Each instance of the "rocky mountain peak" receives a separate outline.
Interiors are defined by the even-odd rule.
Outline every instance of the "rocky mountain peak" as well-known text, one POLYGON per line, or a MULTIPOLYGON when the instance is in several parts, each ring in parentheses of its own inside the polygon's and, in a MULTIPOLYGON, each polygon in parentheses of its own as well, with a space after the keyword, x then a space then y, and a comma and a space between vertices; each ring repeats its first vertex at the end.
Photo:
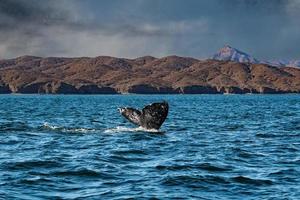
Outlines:
POLYGON ((259 63, 255 58, 251 56, 246 53, 239 50, 228 45, 225 45, 224 47, 219 50, 216 54, 212 56, 212 59, 217 60, 226 61, 230 61, 244 63, 259 63))

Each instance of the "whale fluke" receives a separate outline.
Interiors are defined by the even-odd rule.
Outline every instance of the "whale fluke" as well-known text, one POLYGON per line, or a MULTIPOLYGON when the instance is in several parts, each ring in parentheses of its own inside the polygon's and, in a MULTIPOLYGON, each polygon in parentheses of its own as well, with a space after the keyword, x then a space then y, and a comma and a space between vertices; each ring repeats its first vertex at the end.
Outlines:
POLYGON ((154 129, 158 130, 161 126, 165 120, 168 114, 168 111, 169 107, 168 103, 164 101, 164 102, 157 103, 153 103, 144 107, 141 111, 137 110, 137 109, 125 107, 121 108, 119 108, 119 112, 127 119, 134 124, 142 127, 148 129, 154 129))

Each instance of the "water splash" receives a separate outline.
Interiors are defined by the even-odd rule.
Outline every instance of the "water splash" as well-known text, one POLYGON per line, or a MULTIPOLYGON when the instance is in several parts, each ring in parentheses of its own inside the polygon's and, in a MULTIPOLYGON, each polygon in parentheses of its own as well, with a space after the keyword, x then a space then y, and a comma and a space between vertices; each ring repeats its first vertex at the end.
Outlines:
POLYGON ((88 128, 84 128, 76 127, 78 128, 65 127, 61 126, 63 127, 52 125, 48 124, 50 123, 45 122, 41 128, 44 129, 56 131, 66 133, 90 133, 98 131, 96 129, 88 128))
POLYGON ((148 129, 141 127, 133 128, 120 126, 116 126, 118 127, 107 129, 103 132, 106 133, 112 133, 129 132, 143 132, 160 133, 164 133, 160 131, 155 129, 148 129))

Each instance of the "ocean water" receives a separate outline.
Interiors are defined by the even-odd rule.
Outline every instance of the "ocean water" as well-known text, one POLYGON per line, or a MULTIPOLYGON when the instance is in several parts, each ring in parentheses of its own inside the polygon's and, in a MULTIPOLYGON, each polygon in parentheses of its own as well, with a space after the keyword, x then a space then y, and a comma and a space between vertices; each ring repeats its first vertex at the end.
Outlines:
POLYGON ((0 199, 131 199, 291 199, 300 199, 300 95, 122 95, 69 96, 59 95, 0 95, 0 199), (122 106, 130 106, 140 108, 147 104, 166 99, 170 105, 169 115, 159 133, 145 131, 132 125, 121 117, 116 108, 122 106))

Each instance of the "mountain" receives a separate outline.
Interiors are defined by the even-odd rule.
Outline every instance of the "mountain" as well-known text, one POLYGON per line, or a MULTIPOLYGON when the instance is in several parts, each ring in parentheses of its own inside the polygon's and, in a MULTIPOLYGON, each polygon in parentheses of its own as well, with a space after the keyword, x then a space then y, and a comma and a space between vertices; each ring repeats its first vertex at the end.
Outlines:
POLYGON ((272 65, 270 66, 283 67, 289 67, 300 68, 300 60, 289 60, 291 61, 284 60, 280 60, 278 61, 262 61, 259 63, 265 64, 272 65))
POLYGON ((300 60, 293 60, 289 61, 285 60, 281 60, 277 61, 261 61, 261 63, 266 64, 273 66, 280 67, 291 67, 300 68, 300 60))
POLYGON ((224 61, 230 61, 244 63, 259 63, 259 61, 254 58, 246 53, 232 47, 228 45, 225 45, 224 47, 219 50, 216 54, 212 56, 212 59, 224 61))
POLYGON ((228 61, 210 60, 200 60, 186 57, 172 56, 158 58, 147 56, 134 59, 118 58, 106 56, 72 58, 52 57, 42 58, 44 57, 23 56, 14 59, 0 60, 0 93, 25 93, 56 94, 108 94, 129 93, 152 94, 156 93, 163 94, 204 94, 235 93, 239 94, 252 93, 300 93, 300 69, 291 67, 276 67, 265 64, 245 63, 228 61))
POLYGON ((294 61, 290 61, 284 66, 293 67, 299 67, 300 69, 300 60, 292 60, 294 61))
POLYGON ((212 56, 211 59, 222 61, 230 61, 242 63, 265 64, 278 67, 299 67, 300 69, 300 60, 290 60, 292 61, 287 60, 269 61, 261 61, 244 52, 232 47, 228 45, 225 45, 224 47, 220 49, 217 53, 212 56))

